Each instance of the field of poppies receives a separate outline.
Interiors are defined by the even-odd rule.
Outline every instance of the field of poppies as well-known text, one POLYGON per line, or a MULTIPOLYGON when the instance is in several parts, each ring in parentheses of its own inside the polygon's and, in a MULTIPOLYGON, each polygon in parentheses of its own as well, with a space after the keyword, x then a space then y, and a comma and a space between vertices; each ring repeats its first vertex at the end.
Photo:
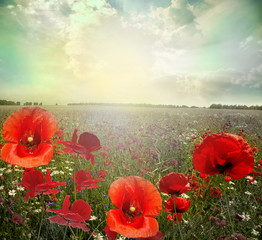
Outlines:
POLYGON ((169 108, 105 106, 66 106, 20 107, 4 106, 0 107, 0 148, 1 152, 0 167, 0 239, 110 239, 146 239, 150 240, 167 239, 191 239, 224 240, 239 239, 259 240, 262 236, 262 187, 261 178, 262 156, 262 112, 253 110, 224 110, 188 108, 169 108))

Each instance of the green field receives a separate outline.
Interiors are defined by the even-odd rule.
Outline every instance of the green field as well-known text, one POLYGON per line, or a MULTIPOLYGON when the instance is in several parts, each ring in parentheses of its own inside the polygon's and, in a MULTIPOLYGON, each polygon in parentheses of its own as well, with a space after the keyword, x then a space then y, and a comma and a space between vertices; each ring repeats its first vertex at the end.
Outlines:
MULTIPOLYGON (((83 158, 65 153, 61 155, 59 150, 65 147, 53 140, 55 147, 53 159, 47 166, 41 166, 34 168, 46 174, 46 169, 50 169, 52 181, 61 182, 66 182, 66 186, 59 188, 60 192, 56 194, 57 200, 52 201, 51 195, 37 195, 25 203, 25 190, 21 189, 20 183, 22 179, 24 167, 12 167, 2 160, 0 162, 0 239, 106 239, 105 229, 108 210, 115 208, 108 195, 110 184, 121 177, 130 176, 140 176, 146 179, 156 186, 162 198, 162 211, 156 218, 164 239, 211 239, 248 239, 253 240, 262 238, 262 191, 261 176, 250 175, 254 177, 254 181, 250 183, 250 177, 225 182, 223 174, 210 176, 210 181, 205 181, 194 168, 192 160, 195 146, 203 140, 203 135, 220 132, 228 132, 236 135, 241 134, 252 148, 258 148, 254 151, 255 167, 253 171, 261 173, 259 162, 262 158, 262 112, 254 110, 227 110, 192 108, 168 108, 105 106, 93 106, 42 106, 55 116, 58 122, 58 126, 64 128, 62 132, 64 141, 71 141, 74 129, 78 128, 78 136, 84 132, 91 132, 99 138, 102 149, 95 152, 95 165, 83 158), (194 173, 195 179, 191 186, 191 190, 184 195, 191 203, 190 207, 187 212, 183 213, 183 220, 180 224, 167 220, 168 213, 163 211, 165 207, 164 202, 170 197, 160 191, 158 187, 160 179, 170 172, 180 172, 192 179, 194 173), (90 204, 92 219, 86 222, 89 229, 86 233, 80 229, 50 223, 48 217, 55 215, 44 211, 48 208, 61 209, 66 195, 70 195, 70 202, 81 199, 90 204), (98 178, 97 173, 101 170, 107 170, 107 175, 102 181, 97 183, 99 187, 91 189, 85 189, 73 194, 75 186, 72 178, 76 171, 89 169, 94 179, 98 178), (210 191, 212 187, 219 187, 222 196, 211 196, 210 191), (20 215, 23 220, 19 224, 12 221, 14 214, 20 215)), ((8 116, 20 107, 0 106, 0 130, 8 116)), ((0 142, 3 146, 6 142, 0 134, 0 142)), ((126 239, 118 234, 117 239, 126 239)))

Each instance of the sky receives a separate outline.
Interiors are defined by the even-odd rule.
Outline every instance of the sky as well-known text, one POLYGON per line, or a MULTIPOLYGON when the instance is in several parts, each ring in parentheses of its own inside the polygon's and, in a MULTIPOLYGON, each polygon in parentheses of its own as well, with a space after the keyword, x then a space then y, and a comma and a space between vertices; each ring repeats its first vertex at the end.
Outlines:
POLYGON ((213 103, 230 104, 262 105, 262 1, 258 0, 93 0, 0 0, 0 99, 25 102, 30 101, 42 102, 46 105, 51 104, 83 103, 88 102, 169 104, 195 106, 208 106, 213 103))

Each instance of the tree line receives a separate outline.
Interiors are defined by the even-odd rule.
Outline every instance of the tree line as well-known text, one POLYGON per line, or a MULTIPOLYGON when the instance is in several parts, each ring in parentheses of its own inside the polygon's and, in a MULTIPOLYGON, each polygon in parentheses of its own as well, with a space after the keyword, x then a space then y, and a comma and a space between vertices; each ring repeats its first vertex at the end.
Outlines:
POLYGON ((0 105, 14 105, 21 106, 19 105, 30 106, 36 106, 40 105, 39 106, 43 105, 42 102, 38 103, 39 102, 26 102, 22 104, 20 101, 17 102, 5 100, 0 100, 0 105))
POLYGON ((262 110, 262 106, 254 105, 250 106, 242 105, 227 105, 217 104, 213 104, 208 108, 213 109, 242 109, 246 110, 244 109, 249 110, 262 110))

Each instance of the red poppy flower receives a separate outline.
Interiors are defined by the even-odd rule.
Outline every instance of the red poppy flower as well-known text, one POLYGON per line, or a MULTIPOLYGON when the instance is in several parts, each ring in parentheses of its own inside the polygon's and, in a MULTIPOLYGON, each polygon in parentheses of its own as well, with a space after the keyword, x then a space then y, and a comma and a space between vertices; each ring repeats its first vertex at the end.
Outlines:
POLYGON ((89 229, 86 225, 85 221, 90 219, 91 217, 91 208, 88 203, 82 200, 78 200, 74 202, 73 203, 70 211, 69 209, 70 203, 69 199, 70 197, 71 196, 67 195, 66 196, 63 203, 62 209, 47 209, 46 212, 53 212, 60 215, 54 215, 56 216, 49 217, 49 219, 52 223, 56 223, 62 225, 68 225, 75 228, 79 228, 83 230, 84 231, 89 231, 89 229))
POLYGON ((30 191, 26 191, 25 201, 27 202, 29 198, 33 198, 37 195, 42 194, 40 193, 47 194, 55 194, 59 192, 61 192, 60 191, 56 189, 51 189, 58 186, 64 186, 67 184, 64 182, 51 182, 51 178, 49 169, 47 169, 47 173, 45 177, 46 182, 45 180, 44 182, 44 176, 42 172, 38 170, 32 170, 24 174, 23 179, 22 177, 21 185, 26 188, 25 189, 30 191))
POLYGON ((117 232, 122 235, 129 238, 145 238, 155 236, 157 233, 159 228, 158 223, 153 217, 155 217, 159 215, 162 208, 162 200, 159 193, 153 184, 143 178, 137 176, 121 177, 110 185, 109 193, 112 203, 119 209, 113 209, 108 212, 107 219, 107 224, 111 231, 117 232))
POLYGON ((222 196, 223 194, 220 190, 220 188, 218 187, 211 187, 210 190, 210 196, 213 197, 217 197, 218 198, 222 196))
POLYGON ((115 240, 117 236, 117 232, 111 231, 109 227, 108 226, 107 224, 104 229, 108 240, 115 240))
POLYGON ((242 178, 251 173, 254 167, 254 158, 253 153, 251 148, 248 144, 245 139, 240 136, 222 132, 218 133, 209 135, 197 146, 193 156, 193 163, 196 170, 202 173, 211 175, 224 173, 229 174, 231 178, 236 179, 242 178))
POLYGON ((227 176, 225 178, 226 183, 227 182, 231 181, 231 177, 227 176))
MULTIPOLYGON (((93 183, 95 183, 104 180, 101 178, 97 179, 93 179, 89 169, 87 170, 89 171, 81 170, 77 171, 75 175, 75 181, 77 185, 76 188, 77 191, 81 191, 81 190, 86 188, 87 189, 95 188, 101 186, 93 183)), ((74 181, 74 178, 73 179, 74 181)))
POLYGON ((50 140, 55 133, 57 129, 57 122, 54 116, 49 112, 45 110, 38 107, 26 107, 20 109, 16 111, 8 117, 3 126, 2 132, 4 140, 9 143, 5 144, 1 151, 1 158, 6 162, 11 164, 29 168, 34 167, 41 165, 47 165, 51 160, 53 156, 53 147, 50 140))
POLYGON ((183 173, 171 172, 161 178, 159 185, 160 190, 163 192, 170 194, 181 194, 189 191, 190 189, 190 185, 188 181, 188 178, 185 177, 183 173))
POLYGON ((187 211, 189 209, 190 205, 190 201, 189 201, 182 197, 176 197, 175 200, 175 205, 174 202, 174 198, 172 195, 172 197, 168 199, 165 203, 165 206, 167 210, 163 210, 166 212, 173 213, 183 213, 187 211), (174 208, 174 206, 176 208, 176 212, 174 208))
POLYGON ((167 218, 168 223, 170 221, 177 222, 177 220, 180 222, 182 222, 182 214, 180 213, 176 213, 178 214, 168 215, 167 218))
POLYGON ((92 165, 94 165, 94 156, 91 152, 99 150, 101 147, 100 142, 96 135, 93 134, 88 132, 85 132, 81 134, 77 144, 77 137, 78 139, 77 133, 78 129, 75 129, 72 137, 72 141, 63 141, 57 140, 57 144, 62 144, 66 146, 66 148, 62 149, 65 153, 68 153, 76 155, 78 153, 86 158, 86 160, 91 160, 92 165))
POLYGON ((105 178, 107 175, 108 171, 106 170, 100 170, 97 174, 97 176, 101 178, 105 178))

